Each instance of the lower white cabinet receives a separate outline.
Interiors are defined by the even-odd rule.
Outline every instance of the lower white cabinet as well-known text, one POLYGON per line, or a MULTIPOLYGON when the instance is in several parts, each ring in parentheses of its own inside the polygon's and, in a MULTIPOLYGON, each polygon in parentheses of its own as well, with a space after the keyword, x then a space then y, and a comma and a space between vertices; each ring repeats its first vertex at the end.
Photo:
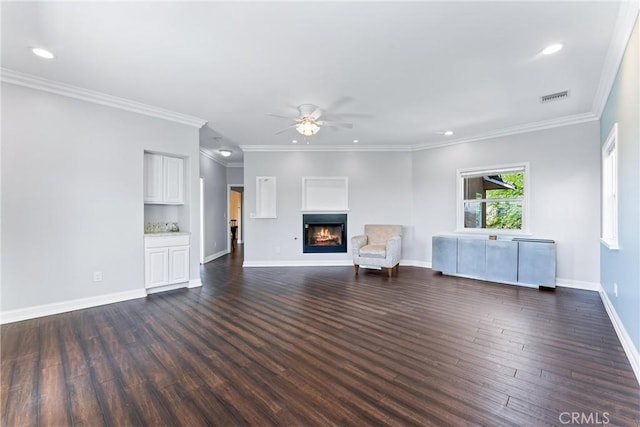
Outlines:
POLYGON ((190 256, 189 245, 189 234, 182 234, 176 235, 145 235, 145 287, 149 288, 180 283, 189 282, 189 260, 190 256))

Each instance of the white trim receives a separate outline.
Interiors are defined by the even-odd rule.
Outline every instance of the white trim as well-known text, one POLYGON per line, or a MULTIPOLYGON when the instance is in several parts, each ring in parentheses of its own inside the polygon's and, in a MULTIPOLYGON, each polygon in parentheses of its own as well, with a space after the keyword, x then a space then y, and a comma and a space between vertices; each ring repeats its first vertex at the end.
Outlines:
POLYGON ((145 298, 147 293, 145 288, 85 298, 46 304, 2 312, 0 315, 0 324, 4 324, 51 315, 82 309, 125 301, 140 298, 145 298))
POLYGON ((500 235, 506 234, 521 235, 531 235, 530 228, 530 202, 531 198, 530 185, 530 179, 531 169, 530 162, 515 163, 500 165, 463 168, 456 169, 457 188, 456 205, 456 233, 477 233, 479 232, 500 235), (487 228, 479 229, 464 228, 464 216, 463 212, 464 202, 464 178, 469 177, 480 176, 486 174, 507 173, 517 171, 524 171, 524 195, 522 201, 522 228, 519 230, 513 230, 491 229, 487 228))
POLYGON ((134 101, 63 83, 12 70, 5 68, 1 68, 0 80, 6 83, 17 85, 60 95, 136 113, 175 122, 194 127, 201 128, 208 120, 160 108, 134 101))
POLYGON ((605 290, 599 284, 599 293, 606 311, 612 323, 623 348, 632 368, 638 382, 640 383, 640 355, 625 327, 618 315, 605 290))
POLYGON ((208 256, 204 257, 204 262, 205 264, 209 262, 227 254, 230 253, 229 249, 225 249, 223 250, 208 256))
POLYGON ((610 250, 614 250, 616 251, 620 249, 617 239, 616 241, 612 241, 602 238, 600 240, 600 243, 610 250))
POLYGON ((273 261, 265 260, 263 261, 243 261, 243 267, 301 267, 324 266, 353 266, 353 260, 297 260, 273 261))
POLYGON ((188 286, 186 287, 191 288, 202 287, 202 282, 200 278, 196 279, 192 279, 188 282, 188 286))
POLYGON ((226 166, 228 168, 242 168, 244 167, 244 163, 241 163, 236 162, 232 163, 227 163, 226 166))
POLYGON ((601 149, 601 242, 608 248, 614 250, 619 249, 619 228, 618 224, 619 212, 619 199, 618 201, 619 187, 618 185, 619 179, 618 159, 620 154, 618 148, 618 124, 616 121, 613 125, 601 149), (615 198, 613 203, 609 203, 608 195, 615 198), (606 190, 608 188, 613 189, 613 191, 606 190))
POLYGON ((431 269, 432 267, 432 263, 430 262, 425 261, 413 260, 402 259, 401 261, 400 259, 400 265, 403 266, 410 266, 422 268, 431 269))
POLYGON ((201 155, 223 166, 227 167, 227 163, 217 158, 216 157, 205 150, 204 149, 200 149, 199 152, 201 155))
POLYGON ((301 185, 302 189, 302 203, 301 212, 312 212, 310 211, 327 212, 340 211, 345 212, 349 211, 349 176, 303 176, 301 185), (315 201, 309 201, 309 182, 314 182, 326 189, 329 182, 335 182, 342 183, 340 190, 341 194, 339 196, 335 195, 332 199, 345 204, 339 203, 343 206, 332 206, 328 208, 321 206, 324 203, 315 201), (338 199, 343 199, 342 201, 338 199))
POLYGON ((325 145, 321 146, 305 145, 298 146, 280 145, 241 145, 240 148, 245 152, 297 152, 301 151, 322 152, 359 152, 368 151, 383 152, 412 151, 412 146, 406 145, 367 145, 349 146, 325 145))
POLYGON ((182 288, 186 288, 188 286, 188 282, 180 282, 182 283, 169 284, 167 285, 155 286, 151 288, 147 288, 146 291, 147 295, 178 289, 182 288))
POLYGON ((584 290, 591 291, 599 291, 600 287, 600 284, 596 282, 591 282, 562 278, 556 278, 556 286, 561 287, 584 290))
POLYGON ((621 2, 620 8, 606 56, 598 87, 596 91, 591 109, 596 116, 600 118, 606 105, 627 46, 640 10, 640 1, 635 0, 621 2))
POLYGON ((500 129, 486 133, 466 138, 459 139, 442 143, 429 143, 413 145, 412 151, 417 151, 433 149, 454 145, 486 140, 544 130, 573 125, 599 120, 599 117, 589 112, 537 122, 529 123, 508 128, 500 129))

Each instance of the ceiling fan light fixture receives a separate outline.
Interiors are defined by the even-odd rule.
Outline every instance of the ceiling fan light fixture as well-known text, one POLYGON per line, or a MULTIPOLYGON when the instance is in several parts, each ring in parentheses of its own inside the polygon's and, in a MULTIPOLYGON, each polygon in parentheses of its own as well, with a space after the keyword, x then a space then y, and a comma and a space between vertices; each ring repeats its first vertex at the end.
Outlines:
POLYGON ((223 157, 227 157, 231 156, 232 152, 231 150, 225 149, 220 149, 219 152, 223 157))
POLYGON ((316 134, 320 129, 316 122, 313 118, 309 117, 304 117, 296 127, 296 130, 303 135, 307 136, 311 136, 316 134))

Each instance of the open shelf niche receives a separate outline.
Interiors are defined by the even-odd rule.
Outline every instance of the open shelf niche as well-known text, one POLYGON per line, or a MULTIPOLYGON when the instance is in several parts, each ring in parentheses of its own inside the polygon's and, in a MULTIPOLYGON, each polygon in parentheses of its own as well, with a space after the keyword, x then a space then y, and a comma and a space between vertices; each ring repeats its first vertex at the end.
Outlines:
POLYGON ((341 177, 302 177, 302 212, 345 212, 349 210, 348 201, 348 177, 341 177))

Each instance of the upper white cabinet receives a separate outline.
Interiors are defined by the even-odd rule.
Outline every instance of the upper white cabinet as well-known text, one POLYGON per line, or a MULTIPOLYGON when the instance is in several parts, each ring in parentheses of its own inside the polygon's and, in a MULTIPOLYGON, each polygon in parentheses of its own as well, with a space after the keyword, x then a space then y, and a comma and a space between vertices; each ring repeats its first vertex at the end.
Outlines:
POLYGON ((144 172, 145 176, 144 189, 144 203, 161 203, 163 199, 163 156, 158 154, 144 153, 144 172))
POLYGON ((184 204, 184 159, 182 158, 144 152, 145 181, 144 186, 144 203, 151 204, 184 204))
POLYGON ((169 203, 184 204, 184 159, 172 157, 163 156, 163 178, 164 202, 169 203))

